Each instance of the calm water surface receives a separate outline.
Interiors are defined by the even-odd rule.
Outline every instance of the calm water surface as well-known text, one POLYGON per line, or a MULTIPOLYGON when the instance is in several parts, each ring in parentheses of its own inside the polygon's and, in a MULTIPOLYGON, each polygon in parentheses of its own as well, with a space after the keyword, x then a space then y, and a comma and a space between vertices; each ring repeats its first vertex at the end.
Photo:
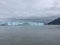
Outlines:
POLYGON ((60 45, 60 26, 56 25, 57 26, 50 25, 52 26, 0 26, 0 45, 60 45))

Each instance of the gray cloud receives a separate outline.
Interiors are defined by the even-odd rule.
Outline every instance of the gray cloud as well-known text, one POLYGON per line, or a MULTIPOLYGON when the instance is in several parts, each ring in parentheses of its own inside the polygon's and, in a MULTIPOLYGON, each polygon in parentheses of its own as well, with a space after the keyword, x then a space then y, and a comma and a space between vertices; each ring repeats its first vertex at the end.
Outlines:
POLYGON ((49 14, 53 15, 51 14, 55 15, 59 15, 60 13, 60 1, 58 0, 0 0, 0 17, 4 17, 2 18, 8 17, 21 16, 25 17, 30 16, 51 16, 49 14))

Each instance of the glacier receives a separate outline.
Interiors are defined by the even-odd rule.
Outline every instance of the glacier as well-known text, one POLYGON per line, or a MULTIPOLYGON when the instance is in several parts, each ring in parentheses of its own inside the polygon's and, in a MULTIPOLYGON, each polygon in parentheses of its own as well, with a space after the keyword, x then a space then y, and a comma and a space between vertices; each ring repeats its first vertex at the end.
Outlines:
POLYGON ((13 26, 37 26, 44 25, 44 23, 33 22, 27 21, 0 21, 0 26, 8 26, 12 25, 13 26))

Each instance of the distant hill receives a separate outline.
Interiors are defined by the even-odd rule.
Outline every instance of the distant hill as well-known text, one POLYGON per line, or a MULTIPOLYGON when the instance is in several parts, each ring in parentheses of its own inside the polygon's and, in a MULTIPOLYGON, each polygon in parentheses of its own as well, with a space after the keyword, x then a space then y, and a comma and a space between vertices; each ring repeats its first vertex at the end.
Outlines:
POLYGON ((60 25, 60 18, 56 19, 53 21, 47 24, 50 25, 60 25))

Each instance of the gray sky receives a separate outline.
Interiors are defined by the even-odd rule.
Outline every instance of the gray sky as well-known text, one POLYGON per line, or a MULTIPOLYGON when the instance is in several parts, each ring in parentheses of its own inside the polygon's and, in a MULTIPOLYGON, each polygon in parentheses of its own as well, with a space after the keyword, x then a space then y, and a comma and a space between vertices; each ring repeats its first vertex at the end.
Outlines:
POLYGON ((12 17, 21 16, 25 17, 32 16, 46 16, 59 15, 60 13, 60 0, 0 0, 0 18, 12 17))

